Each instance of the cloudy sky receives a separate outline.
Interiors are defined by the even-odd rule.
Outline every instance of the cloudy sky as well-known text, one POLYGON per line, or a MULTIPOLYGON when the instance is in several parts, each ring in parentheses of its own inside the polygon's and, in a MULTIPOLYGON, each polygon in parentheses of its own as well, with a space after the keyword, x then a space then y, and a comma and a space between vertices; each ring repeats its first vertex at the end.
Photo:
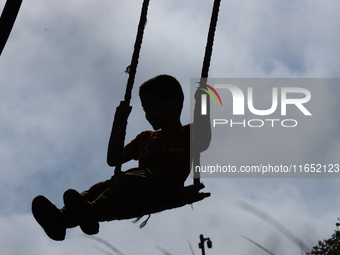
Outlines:
MULTIPOLYGON (((103 244, 84 237, 79 228, 69 230, 65 242, 56 242, 49 239, 32 217, 30 210, 32 198, 42 193, 59 207, 62 206, 62 193, 69 188, 84 190, 97 182, 110 178, 114 170, 106 165, 106 150, 115 108, 124 97, 127 75, 121 73, 130 63, 142 1, 90 0, 24 1, 9 39, 0 60, 0 254, 104 254, 104 250, 117 255, 103 244)), ((262 250, 241 236, 246 236, 276 254, 301 254, 300 248, 278 229, 245 206, 240 206, 241 202, 261 210, 275 219, 309 247, 316 245, 318 240, 330 237, 340 214, 340 206, 338 202, 339 180, 335 178, 204 178, 206 190, 212 193, 211 197, 194 205, 193 209, 189 206, 152 216, 145 228, 141 230, 129 221, 102 223, 98 237, 105 239, 124 254, 163 254, 161 247, 172 254, 191 254, 188 241, 196 254, 201 254, 197 245, 200 233, 211 238, 214 247, 206 254, 266 254, 262 250)), ((340 3, 336 1, 272 1, 266 0, 240 1, 222 1, 209 76, 219 78, 340 78, 339 33, 340 19, 338 12, 340 3)), ((126 140, 132 140, 138 133, 151 127, 144 118, 136 87, 147 79, 165 73, 175 76, 182 84, 186 97, 182 121, 183 125, 190 121, 190 79, 200 76, 212 5, 212 1, 176 0, 159 0, 150 2, 148 19, 131 103, 133 110, 130 116, 126 140)), ((319 114, 322 125, 305 128, 292 150, 279 144, 287 138, 283 132, 270 151, 279 151, 295 157, 297 153, 322 160, 337 163, 340 148, 339 144, 336 94, 337 88, 332 89, 333 94, 322 90, 322 100, 318 106, 326 115, 319 114), (324 107, 325 102, 332 102, 331 106, 324 107)), ((258 139, 249 133, 243 136, 243 143, 249 144, 246 154, 231 135, 234 131, 230 130, 228 144, 215 142, 222 157, 232 160, 230 153, 247 156, 264 155, 255 145, 258 139)), ((214 153, 208 151, 203 157, 202 164, 214 153)), ((127 169, 137 164, 132 162, 123 167, 127 169)), ((6 1, 0 0, 1 10, 6 1)), ((287 164, 291 158, 285 157, 287 164)))

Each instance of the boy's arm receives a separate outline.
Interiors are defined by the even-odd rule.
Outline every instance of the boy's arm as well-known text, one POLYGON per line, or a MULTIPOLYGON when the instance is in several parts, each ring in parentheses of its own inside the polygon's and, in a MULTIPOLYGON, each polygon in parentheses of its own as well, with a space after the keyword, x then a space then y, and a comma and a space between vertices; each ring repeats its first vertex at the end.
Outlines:
MULTIPOLYGON (((132 107, 128 105, 125 101, 121 101, 119 106, 116 109, 112 129, 108 146, 107 157, 107 162, 109 166, 116 166, 116 159, 118 151, 121 150, 121 143, 120 145, 122 133, 126 127, 126 125, 127 119, 132 109, 132 107)), ((123 158, 125 158, 125 162, 129 160, 129 150, 126 146, 123 151, 123 158)))

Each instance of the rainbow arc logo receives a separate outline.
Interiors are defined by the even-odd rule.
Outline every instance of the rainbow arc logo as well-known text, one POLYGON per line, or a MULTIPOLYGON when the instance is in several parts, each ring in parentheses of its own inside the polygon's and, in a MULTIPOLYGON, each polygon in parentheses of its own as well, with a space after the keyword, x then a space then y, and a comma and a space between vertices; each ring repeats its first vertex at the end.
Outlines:
MULTIPOLYGON (((209 89, 215 93, 218 98, 221 105, 222 107, 222 102, 220 97, 216 90, 212 87, 209 85, 204 83, 196 82, 205 86, 209 89)), ((216 101, 213 95, 206 89, 199 87, 197 87, 197 88, 202 90, 206 92, 213 100, 215 104, 216 105, 217 105, 216 101)))
MULTIPOLYGON (((205 89, 201 87, 197 87, 197 88, 202 90, 206 92, 213 100, 216 106, 217 104, 217 103, 212 93, 207 90, 210 89, 217 97, 222 107, 222 102, 220 97, 216 90, 211 86, 207 84, 203 83, 197 82, 198 83, 205 86, 208 89, 205 89)), ((202 94, 201 99, 201 113, 202 115, 206 115, 207 113, 207 101, 206 94, 202 94)))

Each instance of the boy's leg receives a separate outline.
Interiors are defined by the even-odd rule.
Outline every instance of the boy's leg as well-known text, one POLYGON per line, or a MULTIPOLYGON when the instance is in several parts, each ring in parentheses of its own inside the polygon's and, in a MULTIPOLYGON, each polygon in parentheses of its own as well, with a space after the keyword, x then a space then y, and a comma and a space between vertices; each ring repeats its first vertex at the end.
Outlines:
MULTIPOLYGON (((66 228, 71 228, 75 227, 79 225, 78 219, 71 216, 65 207, 59 209, 46 198, 40 195, 33 199, 32 204, 32 212, 34 217, 39 224, 43 228, 46 233, 51 239, 59 241, 64 240, 66 232, 66 228)), ((110 178, 112 179, 102 182, 98 183, 93 186, 88 190, 81 193, 81 195, 89 201, 92 201, 104 191, 111 186, 113 181, 114 181, 115 177, 110 178)))
POLYGON ((65 222, 62 217, 59 209, 54 205, 46 198, 42 196, 38 196, 32 200, 32 212, 34 217, 44 230, 47 235, 53 240, 60 241, 64 240, 66 232, 66 226, 65 222))
POLYGON ((152 175, 145 169, 134 169, 133 171, 129 171, 119 176, 115 181, 111 187, 106 190, 91 203, 97 213, 99 221, 109 221, 117 219, 118 216, 128 210, 133 209, 146 204, 147 203, 152 203, 158 195, 155 181, 152 175))
POLYGON ((94 210, 91 203, 87 201, 84 197, 75 190, 70 189, 65 192, 63 197, 65 206, 67 211, 72 218, 76 219, 80 227, 84 233, 90 235, 97 234, 99 231, 99 226, 97 214, 94 210))
POLYGON ((98 183, 94 185, 89 189, 80 193, 87 201, 91 202, 95 200, 96 198, 106 190, 112 186, 115 181, 117 177, 116 176, 112 176, 111 179, 101 182, 98 183))
POLYGON ((126 211, 143 205, 152 203, 160 196, 157 188, 158 184, 153 176, 148 169, 134 169, 117 177, 113 177, 107 181, 95 184, 89 190, 85 191, 80 194, 73 190, 66 191, 64 195, 64 201, 66 206, 61 209, 60 214, 67 229, 79 225, 86 234, 93 234, 97 233, 99 228, 98 221, 108 221, 117 219, 118 216, 126 211))
POLYGON ((55 240, 64 240, 66 229, 80 225, 85 234, 94 234, 98 233, 99 226, 98 221, 107 221, 116 219, 116 216, 134 206, 143 204, 144 200, 149 199, 151 195, 156 193, 152 178, 146 178, 146 174, 142 171, 133 171, 128 174, 123 174, 118 177, 114 177, 107 181, 95 184, 89 190, 85 191, 80 194, 73 190, 69 190, 64 193, 64 200, 65 206, 60 210, 47 200, 45 197, 39 196, 33 200, 32 209, 34 216, 38 222, 43 228, 48 236, 55 240))
MULTIPOLYGON (((82 197, 86 199, 90 203, 94 200, 102 193, 112 185, 116 178, 115 176, 112 176, 111 179, 101 182, 98 183, 94 185, 89 189, 80 193, 82 197)), ((66 226, 67 228, 71 228, 75 227, 79 225, 79 219, 70 213, 69 212, 65 206, 61 209, 62 216, 63 218, 66 222, 66 226)))
POLYGON ((137 175, 134 171, 130 171, 128 174, 124 173, 117 177, 114 176, 109 180, 95 185, 88 190, 79 194, 77 191, 70 189, 64 193, 64 201, 65 205, 61 210, 62 214, 66 216, 68 224, 67 227, 74 227, 78 225, 80 226, 84 233, 91 235, 98 233, 99 229, 98 221, 107 221, 116 219, 117 214, 125 211, 133 205, 143 202, 141 197, 137 196, 145 193, 156 185, 152 186, 149 179, 145 178, 144 171, 138 171, 137 175), (103 191, 104 187, 106 190, 103 191))

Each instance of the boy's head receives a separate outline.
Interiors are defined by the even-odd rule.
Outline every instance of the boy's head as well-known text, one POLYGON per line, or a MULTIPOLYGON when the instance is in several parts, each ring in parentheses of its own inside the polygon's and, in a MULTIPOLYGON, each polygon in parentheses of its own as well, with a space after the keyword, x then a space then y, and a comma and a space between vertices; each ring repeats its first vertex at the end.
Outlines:
POLYGON ((139 94, 144 110, 146 113, 146 117, 150 123, 155 129, 164 128, 165 122, 174 123, 177 119, 179 123, 181 113, 183 106, 184 96, 181 85, 174 77, 167 75, 159 75, 145 82, 141 85, 139 90, 139 94), (155 124, 156 121, 160 122, 160 118, 162 123, 155 124))
POLYGON ((169 102, 172 100, 177 100, 179 104, 179 114, 181 114, 182 109, 183 105, 184 97, 183 91, 181 86, 177 79, 169 75, 167 75, 163 74, 150 79, 142 84, 140 87, 139 92, 139 96, 146 94, 154 94, 158 96, 164 100, 165 102, 169 102))

